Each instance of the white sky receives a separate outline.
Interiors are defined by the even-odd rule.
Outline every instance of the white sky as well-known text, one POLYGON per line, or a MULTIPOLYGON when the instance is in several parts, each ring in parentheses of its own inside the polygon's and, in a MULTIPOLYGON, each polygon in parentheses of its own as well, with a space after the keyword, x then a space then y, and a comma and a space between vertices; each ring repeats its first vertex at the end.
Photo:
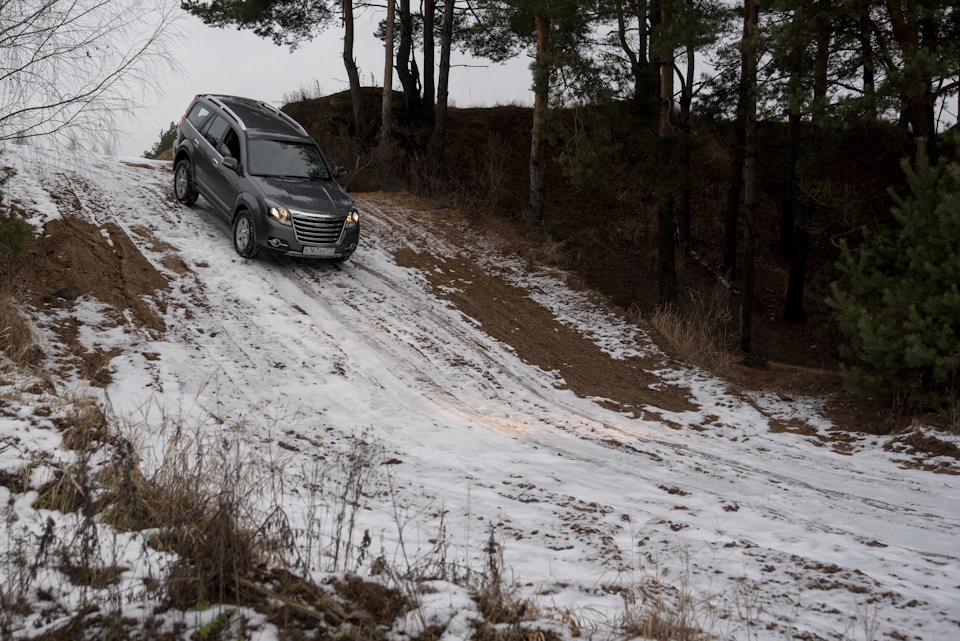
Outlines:
MULTIPOLYGON (((185 35, 182 46, 175 56, 184 69, 184 75, 170 71, 165 78, 157 78, 163 84, 160 98, 144 97, 148 110, 142 110, 143 116, 131 126, 118 151, 125 155, 139 156, 153 145, 171 121, 178 121, 192 98, 199 93, 223 93, 261 99, 279 105, 283 96, 303 88, 319 87, 324 96, 349 88, 342 60, 342 29, 336 24, 293 52, 246 31, 208 27, 197 18, 187 15, 181 25, 185 35)), ((451 72, 450 87, 451 104, 457 106, 488 106, 517 103, 532 104, 531 81, 528 58, 523 56, 501 65, 473 60, 454 50, 453 65, 468 64, 476 66, 454 68, 451 72)), ((355 53, 363 86, 382 85, 384 58, 383 43, 371 36, 380 17, 377 12, 367 11, 357 16, 357 38, 355 53)), ((417 62, 422 65, 422 53, 417 51, 417 62)), ((400 88, 394 73, 395 89, 400 88)))

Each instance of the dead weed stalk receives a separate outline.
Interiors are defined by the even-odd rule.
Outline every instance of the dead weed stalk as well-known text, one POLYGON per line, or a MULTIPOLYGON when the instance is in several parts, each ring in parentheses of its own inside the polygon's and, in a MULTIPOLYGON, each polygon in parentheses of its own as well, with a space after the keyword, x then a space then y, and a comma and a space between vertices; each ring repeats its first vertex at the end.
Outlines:
POLYGON ((32 331, 17 309, 12 300, 9 291, 0 287, 0 348, 10 361, 10 365, 17 371, 31 371, 37 368, 42 360, 42 351, 35 343, 32 331))
POLYGON ((537 608, 531 601, 521 597, 514 583, 505 581, 504 570, 503 547, 501 542, 497 540, 495 528, 491 527, 484 551, 485 567, 479 583, 473 591, 482 617, 476 624, 475 640, 480 641, 517 641, 531 639, 541 640, 555 634, 532 628, 530 622, 538 618, 537 608))
POLYGON ((651 318, 651 323, 678 359, 701 368, 717 376, 728 374, 735 361, 730 330, 732 314, 723 291, 718 290, 709 296, 690 290, 687 299, 677 307, 662 307, 656 310, 651 318))
POLYGON ((701 598, 692 593, 686 573, 678 586, 668 584, 656 575, 645 574, 636 586, 624 592, 624 612, 616 627, 625 634, 658 641, 709 641, 712 637, 710 632, 720 614, 712 597, 701 598))

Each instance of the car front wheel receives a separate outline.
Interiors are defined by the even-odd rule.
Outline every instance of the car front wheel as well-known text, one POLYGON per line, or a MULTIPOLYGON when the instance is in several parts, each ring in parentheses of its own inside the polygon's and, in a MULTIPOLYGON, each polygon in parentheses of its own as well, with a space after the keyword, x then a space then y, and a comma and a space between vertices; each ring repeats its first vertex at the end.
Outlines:
POLYGON ((192 170, 189 160, 185 159, 177 163, 174 174, 174 189, 177 200, 183 204, 188 206, 192 205, 197 201, 198 193, 193 184, 192 170))
POLYGON ((234 221, 233 228, 233 239, 235 251, 243 258, 252 258, 256 256, 259 250, 256 241, 253 220, 248 210, 241 210, 237 215, 234 221))

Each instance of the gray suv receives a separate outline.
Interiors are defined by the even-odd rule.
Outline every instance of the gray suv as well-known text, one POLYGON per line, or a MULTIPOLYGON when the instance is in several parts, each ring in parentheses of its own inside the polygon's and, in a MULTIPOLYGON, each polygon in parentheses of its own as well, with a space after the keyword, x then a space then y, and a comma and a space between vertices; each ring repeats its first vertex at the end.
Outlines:
POLYGON ((267 103, 234 96, 199 95, 194 98, 180 122, 178 136, 173 146, 175 196, 184 205, 193 205, 201 193, 231 223, 234 248, 243 258, 253 258, 262 248, 291 256, 318 257, 341 262, 350 257, 359 243, 360 222, 357 208, 336 180, 346 172, 343 167, 330 168, 319 147, 295 120, 267 103))

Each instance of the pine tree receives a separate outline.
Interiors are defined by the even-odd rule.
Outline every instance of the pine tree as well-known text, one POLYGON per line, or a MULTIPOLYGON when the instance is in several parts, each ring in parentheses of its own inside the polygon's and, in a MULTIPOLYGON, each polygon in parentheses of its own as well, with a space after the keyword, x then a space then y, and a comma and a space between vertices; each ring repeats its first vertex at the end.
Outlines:
POLYGON ((839 263, 840 279, 833 283, 826 303, 836 310, 836 320, 851 342, 842 353, 854 362, 842 370, 847 386, 859 391, 876 391, 904 396, 914 404, 933 407, 956 406, 960 382, 960 216, 960 164, 931 166, 921 141, 914 169, 906 160, 902 162, 910 192, 905 199, 895 196, 892 212, 899 226, 886 232, 865 230, 863 244, 855 251, 843 244, 839 263))
POLYGON ((149 159, 155 159, 164 151, 172 149, 172 145, 176 138, 178 133, 178 127, 176 122, 171 122, 169 127, 165 131, 161 131, 159 140, 153 146, 150 150, 144 152, 143 157, 149 159))
POLYGON ((12 214, 4 202, 4 196, 3 187, 9 177, 6 172, 0 170, 0 293, 9 293, 14 276, 22 265, 19 258, 25 250, 35 228, 20 217, 12 214))

